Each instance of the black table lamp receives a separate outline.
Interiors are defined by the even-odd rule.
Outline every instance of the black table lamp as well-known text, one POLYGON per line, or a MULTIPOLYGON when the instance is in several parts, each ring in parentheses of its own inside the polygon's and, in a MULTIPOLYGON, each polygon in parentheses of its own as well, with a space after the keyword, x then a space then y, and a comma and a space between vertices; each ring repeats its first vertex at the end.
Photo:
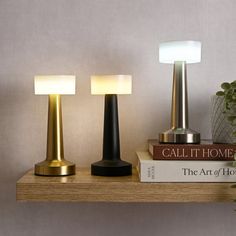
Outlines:
POLYGON ((131 94, 132 86, 132 77, 129 75, 105 75, 101 76, 91 76, 91 93, 97 95, 105 95, 104 123, 103 144, 103 153, 102 160, 96 162, 91 165, 91 174, 101 176, 124 176, 132 174, 132 165, 129 163, 122 160, 121 161, 120 154, 119 125, 118 114, 117 94, 131 94))

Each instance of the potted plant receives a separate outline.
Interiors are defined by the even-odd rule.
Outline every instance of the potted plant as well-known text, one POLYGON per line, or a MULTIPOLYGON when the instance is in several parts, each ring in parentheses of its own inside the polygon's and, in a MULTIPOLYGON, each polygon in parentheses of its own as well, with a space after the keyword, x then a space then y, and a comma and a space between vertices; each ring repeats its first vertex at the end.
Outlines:
POLYGON ((212 111, 211 115, 212 133, 212 138, 214 143, 236 143, 236 81, 234 81, 230 83, 226 82, 222 83, 221 86, 222 90, 217 92, 212 98, 212 111))

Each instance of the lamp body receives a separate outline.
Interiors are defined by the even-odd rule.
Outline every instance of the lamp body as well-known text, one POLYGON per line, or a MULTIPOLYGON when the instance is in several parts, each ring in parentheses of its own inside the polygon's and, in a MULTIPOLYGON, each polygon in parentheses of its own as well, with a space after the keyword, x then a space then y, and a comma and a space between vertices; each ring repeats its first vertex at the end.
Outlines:
POLYGON ((118 111, 117 94, 105 94, 104 121, 103 145, 103 157, 101 161, 96 162, 91 165, 91 171, 92 175, 105 176, 123 176, 132 174, 132 165, 129 163, 121 160, 120 155, 120 151, 119 128, 118 111))
POLYGON ((189 130, 188 113, 188 105, 187 82, 187 76, 186 63, 183 61, 176 61, 174 64, 173 80, 172 97, 171 121, 171 129, 159 134, 159 141, 162 143, 200 143, 200 134, 197 132, 190 129, 189 130))
POLYGON ((47 149, 46 160, 35 165, 35 175, 56 176, 63 176, 75 174, 75 165, 72 163, 64 159, 63 136, 62 115, 61 100, 60 95, 56 94, 52 94, 54 95, 49 95, 48 104, 48 117, 47 140, 47 149))
POLYGON ((115 160, 120 160, 120 146, 119 133, 118 108, 117 99, 117 95, 105 95, 104 119, 103 143, 103 159, 106 160, 112 160, 117 161, 115 160))

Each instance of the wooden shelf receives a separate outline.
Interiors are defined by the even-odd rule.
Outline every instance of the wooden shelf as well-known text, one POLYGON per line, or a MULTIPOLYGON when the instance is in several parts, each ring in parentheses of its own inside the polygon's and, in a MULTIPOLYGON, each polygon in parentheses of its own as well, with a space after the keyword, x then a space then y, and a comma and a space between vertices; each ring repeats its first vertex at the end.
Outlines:
POLYGON ((45 177, 35 176, 32 169, 28 172, 17 182, 16 189, 16 195, 17 201, 55 201, 78 202, 231 202, 236 198, 236 188, 232 188, 233 183, 140 183, 138 177, 136 170, 133 170, 133 175, 124 177, 106 177, 90 176, 90 169, 77 169, 77 174, 73 176, 63 177, 45 177))

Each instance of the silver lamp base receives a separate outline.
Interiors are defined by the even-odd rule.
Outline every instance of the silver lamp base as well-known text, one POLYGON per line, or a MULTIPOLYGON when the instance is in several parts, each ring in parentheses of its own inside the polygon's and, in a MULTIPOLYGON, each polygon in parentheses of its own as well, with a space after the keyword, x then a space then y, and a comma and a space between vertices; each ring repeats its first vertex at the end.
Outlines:
POLYGON ((200 133, 197 132, 190 129, 178 128, 174 129, 171 129, 159 134, 159 142, 162 143, 173 143, 192 144, 196 144, 200 143, 200 133))

